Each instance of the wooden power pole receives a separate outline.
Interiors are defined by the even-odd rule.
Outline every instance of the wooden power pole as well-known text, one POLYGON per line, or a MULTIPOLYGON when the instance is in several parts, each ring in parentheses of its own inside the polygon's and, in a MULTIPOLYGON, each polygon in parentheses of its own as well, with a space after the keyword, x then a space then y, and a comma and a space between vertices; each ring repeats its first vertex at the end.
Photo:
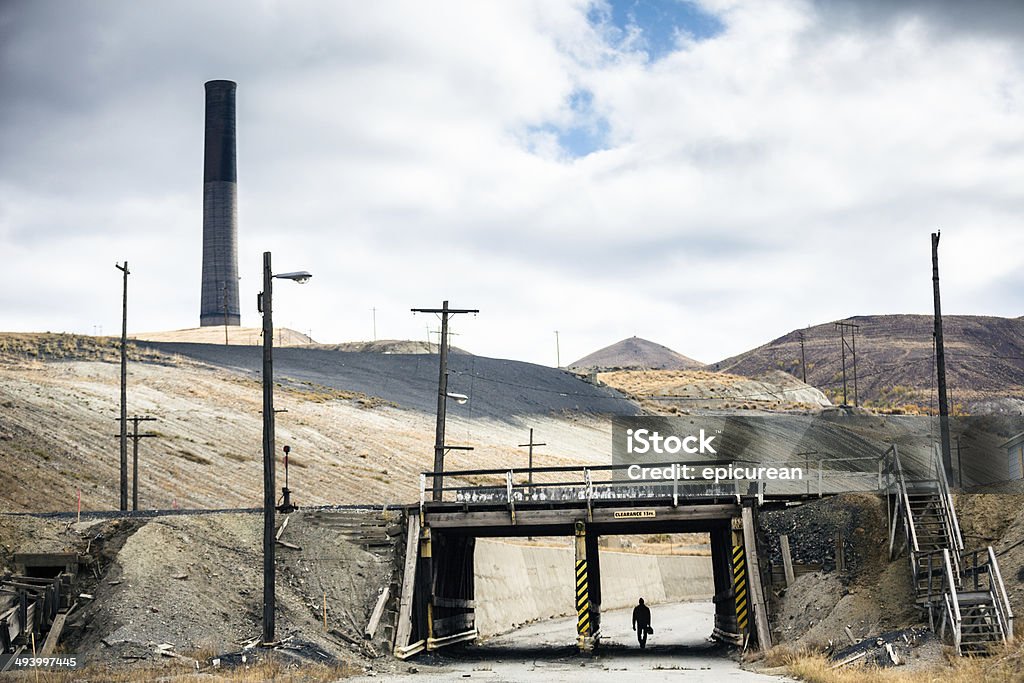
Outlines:
POLYGON ((947 480, 952 481, 952 462, 950 442, 948 402, 940 296, 938 257, 938 248, 940 236, 940 232, 931 234, 933 282, 934 314, 934 337, 937 375, 941 449, 942 461, 946 474, 947 480))
POLYGON ((448 393, 447 387, 448 339, 448 320, 451 315, 470 313, 478 313, 479 309, 450 309, 446 299, 441 309, 410 309, 415 313, 419 312, 440 314, 441 323, 441 332, 439 342, 439 372, 434 457, 432 499, 439 502, 442 498, 443 490, 443 475, 445 447, 445 430, 446 404, 448 393))
POLYGON ((132 467, 132 511, 138 511, 138 495, 139 473, 138 459, 139 447, 139 440, 142 438, 151 438, 159 435, 152 433, 139 434, 139 422, 146 421, 155 421, 156 417, 142 416, 135 415, 127 419, 133 423, 132 432, 130 436, 133 442, 132 467))
POLYGON ((547 443, 538 443, 534 442, 533 437, 534 430, 530 427, 528 443, 524 444, 519 444, 519 447, 529 447, 528 464, 528 484, 531 495, 533 491, 533 448, 536 446, 543 446, 547 443))
POLYGON ((803 331, 798 331, 798 335, 801 353, 801 360, 802 380, 805 385, 807 380, 806 373, 805 344, 805 336, 803 331))

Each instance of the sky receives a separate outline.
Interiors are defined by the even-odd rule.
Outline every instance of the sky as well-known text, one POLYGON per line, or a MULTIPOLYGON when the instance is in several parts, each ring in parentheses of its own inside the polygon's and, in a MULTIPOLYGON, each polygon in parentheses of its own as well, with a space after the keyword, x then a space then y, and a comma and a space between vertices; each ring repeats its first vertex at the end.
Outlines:
POLYGON ((263 251, 272 251, 276 271, 312 271, 308 285, 281 282, 274 290, 275 321, 329 343, 372 338, 398 338, 425 339, 438 320, 409 310, 449 304, 481 312, 454 318, 452 344, 485 355, 562 365, 633 334, 714 363, 806 325, 868 314, 932 312, 930 233, 940 228, 943 312, 1016 317, 1024 313, 1024 3, 872 0, 625 0, 297 2, 206 0, 73 2, 6 0, 0 7, 0 330, 119 334, 122 278, 114 263, 129 262, 129 331, 158 331, 199 326, 205 80, 237 81, 240 287, 243 325, 257 327, 263 251))

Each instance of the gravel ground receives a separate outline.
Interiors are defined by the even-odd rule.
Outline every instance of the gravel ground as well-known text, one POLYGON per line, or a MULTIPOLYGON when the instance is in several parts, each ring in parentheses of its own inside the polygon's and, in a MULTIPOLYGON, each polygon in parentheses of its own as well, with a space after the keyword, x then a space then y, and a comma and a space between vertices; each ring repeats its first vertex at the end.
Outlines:
POLYGON ((767 536, 771 560, 776 565, 781 565, 782 559, 779 534, 788 534, 791 554, 794 562, 821 565, 827 571, 835 570, 836 564, 836 532, 842 532, 846 566, 851 576, 857 576, 865 569, 878 567, 884 560, 879 553, 879 545, 888 541, 884 502, 877 496, 866 494, 846 494, 810 502, 788 510, 763 512, 760 516, 761 529, 767 536))

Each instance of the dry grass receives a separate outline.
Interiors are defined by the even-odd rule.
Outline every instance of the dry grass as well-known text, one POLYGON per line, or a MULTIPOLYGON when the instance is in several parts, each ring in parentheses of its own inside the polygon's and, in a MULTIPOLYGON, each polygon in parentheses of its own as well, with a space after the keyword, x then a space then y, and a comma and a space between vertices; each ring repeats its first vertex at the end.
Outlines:
POLYGON ((807 648, 792 648, 780 646, 766 652, 760 660, 764 668, 783 669, 788 675, 809 683, 937 683, 1003 683, 1024 681, 1024 644, 1019 642, 1010 648, 995 651, 992 656, 986 658, 950 657, 949 663, 935 663, 932 667, 909 670, 905 667, 883 668, 855 663, 839 668, 831 668, 836 664, 822 655, 807 648))
POLYGON ((214 682, 241 683, 259 683, 265 681, 273 681, 277 683, 325 683, 362 674, 362 669, 351 665, 331 666, 312 664, 299 667, 272 658, 256 664, 231 668, 216 668, 204 667, 202 671, 198 671, 182 662, 175 662, 162 666, 150 666, 121 669, 111 669, 88 665, 75 671, 21 671, 4 675, 4 680, 46 683, 148 683, 154 681, 164 681, 176 683, 209 683, 214 682))

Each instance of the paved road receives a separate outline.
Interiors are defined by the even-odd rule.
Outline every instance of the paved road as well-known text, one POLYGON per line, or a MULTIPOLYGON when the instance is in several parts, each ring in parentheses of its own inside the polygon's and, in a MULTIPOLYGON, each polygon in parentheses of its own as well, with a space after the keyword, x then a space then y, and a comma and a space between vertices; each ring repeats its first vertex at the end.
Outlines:
POLYGON ((549 683, 561 681, 669 681, 684 680, 697 682, 778 683, 789 679, 744 671, 730 656, 733 649, 707 641, 713 622, 713 606, 709 602, 653 606, 652 617, 655 632, 644 651, 638 648, 630 623, 631 610, 615 610, 602 615, 603 637, 601 651, 591 656, 581 656, 575 652, 575 618, 553 620, 537 623, 479 645, 413 660, 405 665, 415 667, 416 673, 385 675, 355 680, 386 680, 415 678, 419 680, 542 681, 549 683))

